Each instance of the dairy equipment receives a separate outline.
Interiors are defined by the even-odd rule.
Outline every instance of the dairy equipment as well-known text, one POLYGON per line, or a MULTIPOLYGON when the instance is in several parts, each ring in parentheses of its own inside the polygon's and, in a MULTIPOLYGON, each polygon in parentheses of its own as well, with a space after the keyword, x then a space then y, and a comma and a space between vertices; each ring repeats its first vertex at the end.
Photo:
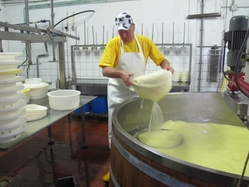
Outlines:
MULTIPOLYGON (((225 78, 226 76, 229 82, 228 85, 229 90, 224 93, 224 97, 228 104, 234 112, 238 114, 241 119, 247 122, 248 112, 248 107, 249 101, 248 103, 249 91, 249 46, 247 41, 248 39, 249 31, 248 27, 249 25, 248 20, 248 16, 244 16, 240 15, 241 16, 235 16, 230 19, 229 31, 225 33, 224 38, 225 43, 224 50, 228 42, 227 62, 227 66, 231 69, 225 72, 224 73, 225 78), (247 42, 247 47, 246 45, 247 42)), ((224 54, 225 56, 225 51, 224 54)))
MULTIPOLYGON (((229 31, 225 33, 224 38, 224 40, 228 42, 228 48, 229 50, 227 54, 227 64, 231 69, 231 71, 235 71, 237 58, 238 58, 240 48, 241 48, 248 28, 248 17, 246 16, 234 16, 236 17, 232 17, 230 21, 229 31)), ((241 64, 239 68, 240 69, 245 66, 243 59, 241 59, 241 64)), ((245 52, 245 48, 243 48, 243 52, 245 52)))
POLYGON ((248 46, 246 47, 245 45, 248 38, 248 17, 246 16, 234 16, 232 19, 231 17, 229 31, 225 33, 224 38, 224 40, 228 42, 228 48, 229 50, 227 54, 227 64, 230 68, 230 70, 227 74, 230 80, 229 81, 229 89, 232 91, 236 91, 240 90, 241 92, 240 87, 241 87, 246 94, 249 94, 249 69, 248 65, 249 60, 248 51, 248 46), (246 67, 244 72, 243 69, 244 67, 246 67))
MULTIPOLYGON (((122 104, 115 109, 113 116, 113 130, 110 165, 111 179, 111 186, 134 186, 183 186, 194 187, 198 186, 219 187, 235 187, 241 177, 237 174, 225 172, 218 170, 205 167, 179 159, 163 153, 151 147, 144 144, 133 136, 138 132, 142 132, 148 128, 149 121, 152 104, 151 100, 143 100, 140 98, 135 98, 122 104)), ((230 125, 243 127, 247 130, 244 126, 243 122, 237 116, 228 106, 220 93, 193 93, 182 92, 178 93, 170 93, 157 103, 163 111, 163 116, 164 120, 171 120, 175 121, 180 120, 188 122, 230 124, 230 125)), ((246 187, 249 183, 249 178, 245 176, 240 187, 246 187)), ((190 152, 185 150, 180 153, 187 156, 190 152)), ((206 156, 201 151, 200 158, 206 156)), ((184 139, 183 145, 188 140, 184 139)), ((208 149, 206 144, 202 145, 208 149)), ((209 162, 213 157, 208 158, 209 162)), ((215 145, 219 145, 218 141, 215 145)), ((191 127, 189 130, 192 131, 191 127)), ((180 148, 178 145, 176 147, 180 148)))

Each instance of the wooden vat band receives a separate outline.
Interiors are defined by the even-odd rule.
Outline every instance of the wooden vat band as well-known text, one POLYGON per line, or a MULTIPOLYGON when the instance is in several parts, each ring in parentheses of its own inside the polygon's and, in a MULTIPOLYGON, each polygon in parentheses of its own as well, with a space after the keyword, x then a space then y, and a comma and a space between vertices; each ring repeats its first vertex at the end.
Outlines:
MULTIPOLYGON (((119 152, 128 162, 141 171, 159 182, 164 184, 167 186, 190 187, 196 187, 192 185, 176 179, 148 165, 135 157, 126 150, 124 148, 117 140, 113 134, 112 137, 112 143, 113 143, 112 147, 116 147, 119 152)), ((115 187, 120 187, 112 171, 112 168, 110 168, 111 176, 113 184, 114 182, 115 187)))

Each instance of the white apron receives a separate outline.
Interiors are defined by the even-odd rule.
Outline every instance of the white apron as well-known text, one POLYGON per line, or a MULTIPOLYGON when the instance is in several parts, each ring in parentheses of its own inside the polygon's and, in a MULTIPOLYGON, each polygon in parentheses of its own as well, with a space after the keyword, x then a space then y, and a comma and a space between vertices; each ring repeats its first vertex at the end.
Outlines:
MULTIPOLYGON (((123 80, 120 78, 110 78, 108 84, 108 96, 107 94, 108 100, 108 129, 109 147, 111 147, 111 143, 112 123, 112 118, 113 112, 116 107, 123 102, 133 98, 136 94, 133 88, 131 87, 127 87, 123 80)), ((145 74, 145 59, 140 45, 136 37, 135 37, 137 45, 138 45, 139 52, 138 53, 134 52, 124 52, 124 46, 122 40, 121 41, 121 46, 120 52, 121 52, 119 61, 115 69, 119 70, 123 70, 134 74, 133 78, 137 76, 145 74)))

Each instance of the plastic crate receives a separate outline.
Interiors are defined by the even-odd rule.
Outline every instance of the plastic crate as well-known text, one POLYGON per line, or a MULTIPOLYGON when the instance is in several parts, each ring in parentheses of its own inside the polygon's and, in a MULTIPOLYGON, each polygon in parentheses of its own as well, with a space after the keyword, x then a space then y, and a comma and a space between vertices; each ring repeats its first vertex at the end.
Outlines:
MULTIPOLYGON (((85 113, 91 112, 90 111, 90 104, 88 103, 84 105, 84 109, 85 113)), ((81 114, 81 107, 76 110, 75 111, 76 113, 81 114)))
POLYGON ((99 114, 107 113, 108 111, 107 100, 107 96, 105 95, 98 95, 92 102, 91 111, 92 113, 99 114))

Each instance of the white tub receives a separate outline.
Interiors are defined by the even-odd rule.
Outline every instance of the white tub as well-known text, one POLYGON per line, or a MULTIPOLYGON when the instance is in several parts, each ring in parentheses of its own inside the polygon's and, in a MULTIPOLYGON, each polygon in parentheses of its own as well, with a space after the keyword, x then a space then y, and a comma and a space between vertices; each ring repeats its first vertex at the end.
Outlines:
POLYGON ((52 91, 47 94, 48 96, 50 108, 54 110, 70 110, 75 109, 79 106, 80 102, 80 94, 81 92, 77 90, 65 89, 64 90, 60 90, 52 91))
POLYGON ((29 95, 31 100, 32 99, 39 99, 47 97, 48 88, 49 84, 45 82, 44 81, 43 83, 41 78, 29 78, 31 79, 26 79, 24 84, 25 88, 29 88, 30 90, 29 95))

